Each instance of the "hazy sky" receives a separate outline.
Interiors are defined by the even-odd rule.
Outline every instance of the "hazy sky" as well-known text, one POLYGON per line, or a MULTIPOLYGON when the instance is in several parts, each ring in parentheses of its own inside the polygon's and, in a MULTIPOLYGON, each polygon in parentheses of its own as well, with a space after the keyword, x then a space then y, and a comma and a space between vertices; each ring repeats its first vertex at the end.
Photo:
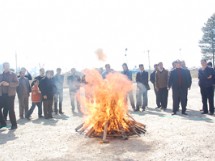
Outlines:
POLYGON ((15 52, 17 53, 18 61, 18 66, 24 66, 28 68, 43 66, 47 69, 54 69, 61 66, 65 72, 75 66, 78 70, 87 67, 97 67, 104 66, 105 63, 110 63, 113 68, 119 70, 123 62, 127 61, 130 69, 142 62, 148 69, 148 53, 145 51, 149 50, 149 53, 151 66, 158 61, 163 61, 165 67, 170 67, 172 61, 179 58, 186 60, 188 67, 199 66, 199 61, 202 57, 198 43, 202 36, 201 28, 207 20, 215 11, 215 0, 0 0, 0 62, 9 61, 15 68, 15 52), (107 56, 107 62, 101 62, 97 61, 95 51, 101 47, 107 56), (125 57, 125 48, 127 48, 127 57, 125 57))

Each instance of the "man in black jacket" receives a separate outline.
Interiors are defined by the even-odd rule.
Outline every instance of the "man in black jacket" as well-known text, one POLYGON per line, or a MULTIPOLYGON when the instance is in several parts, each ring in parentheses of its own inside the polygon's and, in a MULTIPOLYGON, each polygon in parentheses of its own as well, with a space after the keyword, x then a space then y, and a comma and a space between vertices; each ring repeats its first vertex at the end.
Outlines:
POLYGON ((154 70, 150 75, 150 80, 153 85, 156 98, 156 103, 157 107, 155 108, 160 108, 161 107, 161 103, 159 99, 158 98, 158 92, 155 87, 155 79, 156 73, 158 69, 158 64, 154 64, 154 70))
POLYGON ((49 70, 47 71, 46 72, 46 77, 41 80, 39 86, 39 87, 41 91, 43 104, 44 111, 44 115, 45 119, 53 118, 52 117, 52 111, 53 99, 55 91, 55 87, 54 83, 52 79, 52 75, 50 70, 49 70))
POLYGON ((173 114, 174 116, 179 109, 179 102, 181 102, 182 112, 182 114, 187 115, 186 111, 187 99, 187 91, 190 87, 191 86, 187 72, 181 66, 181 61, 177 60, 176 63, 176 68, 171 71, 169 79, 168 86, 170 89, 172 86, 173 102, 173 114))
POLYGON ((142 103, 142 107, 142 110, 145 111, 145 109, 148 105, 148 102, 147 91, 150 89, 148 83, 148 72, 145 71, 144 68, 143 64, 140 64, 139 67, 140 71, 138 72, 136 76, 137 88, 137 98, 136 107, 136 111, 139 111, 139 107, 140 107, 142 103), (142 98, 143 100, 143 104, 142 102, 142 98))
POLYGON ((213 115, 214 113, 214 89, 213 85, 214 81, 214 77, 215 77, 213 68, 209 67, 205 59, 202 59, 201 62, 202 68, 200 68, 198 72, 199 84, 202 98, 203 110, 202 114, 206 114, 208 113, 208 109, 207 100, 209 101, 209 107, 210 115, 213 115))

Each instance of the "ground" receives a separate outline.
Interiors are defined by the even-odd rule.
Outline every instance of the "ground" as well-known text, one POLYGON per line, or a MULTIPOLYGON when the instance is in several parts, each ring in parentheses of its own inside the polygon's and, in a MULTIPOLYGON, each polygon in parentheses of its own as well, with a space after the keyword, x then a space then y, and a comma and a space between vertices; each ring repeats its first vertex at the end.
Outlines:
MULTIPOLYGON (((155 109, 155 99, 153 90, 149 90, 149 107, 146 112, 142 113, 143 112, 134 113, 130 111, 136 120, 147 125, 147 133, 139 137, 132 137, 127 140, 113 139, 112 138, 108 144, 100 144, 101 139, 95 138, 88 138, 75 132, 76 127, 83 122, 83 118, 80 116, 73 116, 71 112, 68 93, 68 89, 64 89, 64 97, 63 108, 66 115, 54 115, 54 119, 48 120, 37 118, 37 110, 36 108, 31 121, 25 120, 27 119, 18 120, 18 129, 14 131, 9 130, 6 128, 0 130, 0 161, 86 161, 156 161, 164 161, 169 160, 176 161, 180 160, 191 161, 213 161, 215 157, 215 116, 201 115, 200 110, 202 106, 201 103, 201 99, 196 79, 194 79, 192 88, 189 92, 188 105, 188 116, 184 116, 179 113, 175 116, 171 115, 172 104, 171 89, 169 95, 168 110, 164 112, 159 110, 155 109)), ((18 105, 16 102, 16 113, 18 117, 18 105)), ((7 125, 10 125, 9 120, 7 125)))

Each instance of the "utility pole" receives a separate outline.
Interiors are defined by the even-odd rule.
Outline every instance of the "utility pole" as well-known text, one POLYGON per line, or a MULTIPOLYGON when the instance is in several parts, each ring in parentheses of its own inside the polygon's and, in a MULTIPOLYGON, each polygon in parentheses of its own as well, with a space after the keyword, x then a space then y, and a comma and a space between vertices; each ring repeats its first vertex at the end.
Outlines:
POLYGON ((151 50, 147 50, 148 56, 149 69, 149 75, 151 72, 150 59, 150 53, 149 55, 150 51, 151 50))
POLYGON ((127 60, 127 50, 129 49, 125 48, 125 62, 128 63, 127 60))
POLYGON ((17 66, 17 52, 15 50, 15 62, 16 70, 16 74, 18 74, 17 69, 18 71, 17 66))

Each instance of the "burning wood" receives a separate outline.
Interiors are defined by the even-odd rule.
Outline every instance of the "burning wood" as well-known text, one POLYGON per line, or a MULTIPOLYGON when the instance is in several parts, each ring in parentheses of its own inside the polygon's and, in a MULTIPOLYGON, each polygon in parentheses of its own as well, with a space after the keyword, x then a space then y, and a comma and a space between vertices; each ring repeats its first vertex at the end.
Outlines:
POLYGON ((85 132, 85 135, 89 137, 98 137, 102 138, 103 142, 108 143, 107 138, 111 137, 115 137, 124 139, 128 139, 129 136, 136 135, 140 136, 140 134, 144 134, 146 132, 144 124, 135 121, 132 116, 128 114, 128 107, 126 99, 127 94, 132 88, 132 83, 125 76, 118 73, 112 73, 107 76, 105 81, 97 71, 93 70, 87 70, 85 74, 87 83, 85 87, 85 96, 86 96, 85 100, 81 100, 82 106, 86 107, 86 118, 85 122, 78 126, 75 130, 81 133, 85 132))

